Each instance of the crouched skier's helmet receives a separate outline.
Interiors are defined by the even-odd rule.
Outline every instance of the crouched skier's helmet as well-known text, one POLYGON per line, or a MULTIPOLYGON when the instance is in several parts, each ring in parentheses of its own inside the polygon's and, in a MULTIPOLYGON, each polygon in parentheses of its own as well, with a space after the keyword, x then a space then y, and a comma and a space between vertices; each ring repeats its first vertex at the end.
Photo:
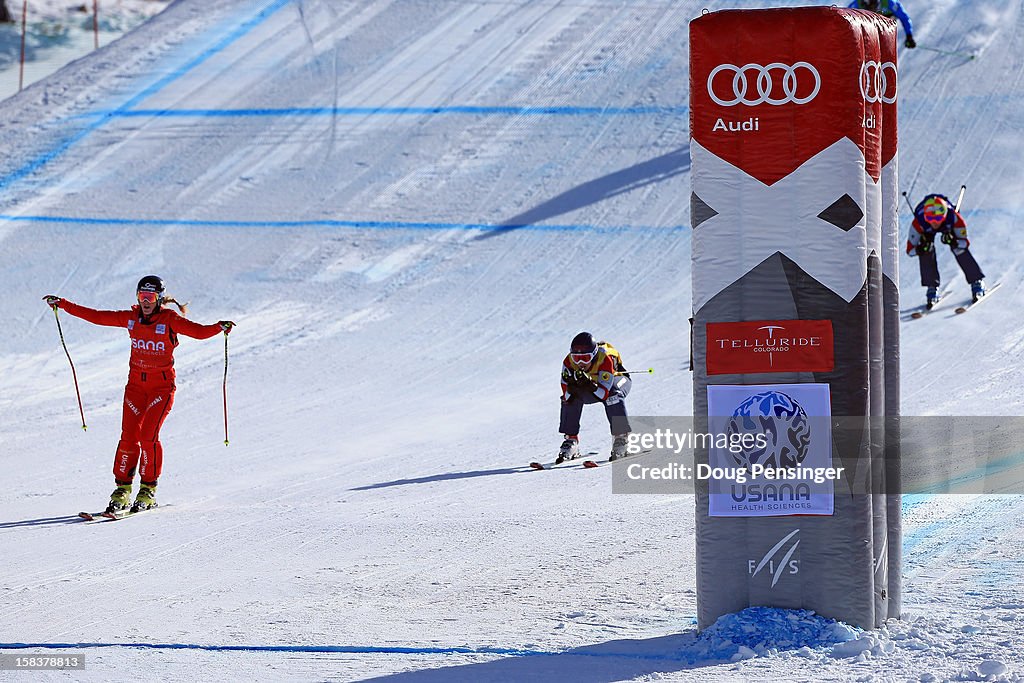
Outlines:
POLYGON ((581 332, 573 338, 570 348, 570 354, 572 361, 581 367, 586 368, 592 363, 597 352, 597 344, 592 335, 588 332, 581 332))
POLYGON ((945 221, 949 207, 946 201, 940 197, 932 197, 926 200, 922 209, 922 214, 926 222, 933 226, 937 226, 941 224, 945 221))

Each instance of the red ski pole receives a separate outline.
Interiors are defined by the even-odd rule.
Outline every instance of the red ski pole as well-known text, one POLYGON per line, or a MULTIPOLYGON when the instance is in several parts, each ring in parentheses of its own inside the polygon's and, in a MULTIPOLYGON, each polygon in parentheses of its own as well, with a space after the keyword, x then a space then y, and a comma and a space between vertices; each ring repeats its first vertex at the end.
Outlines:
POLYGON ((229 443, 228 434, 228 419, 227 400, 226 385, 228 369, 228 331, 224 331, 225 350, 224 373, 222 388, 223 398, 224 422, 224 430, 225 436, 224 443, 227 447, 229 443))
POLYGON ((28 0, 24 0, 22 11, 21 34, 19 68, 19 92, 23 89, 24 79, 25 48, 26 42, 27 1, 28 0))
POLYGON ((64 339, 61 326, 59 319, 58 310, 57 306, 52 306, 54 312, 60 338, 67 357, 71 366, 78 404, 82 421, 82 426, 83 430, 88 430, 84 416, 84 412, 77 380, 77 376, 74 365, 64 339))

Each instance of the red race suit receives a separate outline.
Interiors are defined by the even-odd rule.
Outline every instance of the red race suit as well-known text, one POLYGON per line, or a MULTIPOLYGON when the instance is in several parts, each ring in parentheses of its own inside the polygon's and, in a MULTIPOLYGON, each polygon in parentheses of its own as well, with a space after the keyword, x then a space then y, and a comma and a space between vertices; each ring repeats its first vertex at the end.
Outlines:
POLYGON ((62 299, 57 305, 69 314, 95 324, 126 329, 131 340, 128 382, 125 388, 122 418, 122 431, 114 461, 113 472, 118 484, 132 483, 137 467, 143 484, 155 484, 162 471, 162 447, 159 440, 160 429, 173 405, 175 389, 174 353, 179 334, 198 339, 207 339, 223 331, 219 324, 202 325, 189 320, 170 309, 161 307, 146 319, 137 305, 128 310, 96 310, 62 299))

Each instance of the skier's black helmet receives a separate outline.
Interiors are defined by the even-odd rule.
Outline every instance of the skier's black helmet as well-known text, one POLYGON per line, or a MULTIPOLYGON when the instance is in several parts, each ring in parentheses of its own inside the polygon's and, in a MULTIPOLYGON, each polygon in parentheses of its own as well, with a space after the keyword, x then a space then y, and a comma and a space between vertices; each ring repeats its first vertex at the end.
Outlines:
POLYGON ((572 360, 576 365, 584 368, 589 367, 597 353, 597 345, 591 333, 587 332, 581 332, 573 338, 570 348, 570 356, 572 360))
POLYGON ((157 296, 156 304, 159 306, 163 299, 165 289, 163 281, 159 276, 153 275, 147 275, 138 281, 137 290, 137 298, 143 293, 155 293, 157 296))
POLYGON ((591 353, 596 351, 597 345, 591 333, 587 332, 581 332, 572 339, 570 348, 571 352, 580 353, 591 353))

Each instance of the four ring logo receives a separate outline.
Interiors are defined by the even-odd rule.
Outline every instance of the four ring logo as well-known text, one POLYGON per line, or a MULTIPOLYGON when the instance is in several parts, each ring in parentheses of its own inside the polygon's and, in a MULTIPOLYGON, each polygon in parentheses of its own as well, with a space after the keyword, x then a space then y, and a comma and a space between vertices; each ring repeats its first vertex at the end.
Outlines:
POLYGON ((815 98, 820 91, 821 76, 814 66, 806 62, 801 61, 790 65, 778 62, 771 63, 766 66, 751 63, 740 66, 729 64, 721 64, 712 70, 707 81, 707 89, 712 100, 721 106, 729 107, 741 104, 752 106, 764 103, 772 105, 781 105, 789 103, 806 104, 815 98), (731 98, 725 99, 717 94, 714 85, 715 76, 724 71, 733 73, 731 98), (774 87, 773 72, 778 72, 781 78, 782 97, 773 97, 774 87), (809 79, 813 79, 813 89, 806 96, 798 96, 799 85, 807 84, 809 79), (748 72, 756 76, 755 85, 757 97, 748 97, 750 86, 748 79, 748 72), (807 75, 797 75, 807 71, 807 75), (803 79, 798 85, 798 78, 803 79))
POLYGON ((896 102, 897 90, 897 68, 894 62, 887 62, 881 63, 873 61, 866 61, 861 66, 859 81, 861 93, 866 102, 873 103, 880 102, 886 104, 892 104, 896 102))

